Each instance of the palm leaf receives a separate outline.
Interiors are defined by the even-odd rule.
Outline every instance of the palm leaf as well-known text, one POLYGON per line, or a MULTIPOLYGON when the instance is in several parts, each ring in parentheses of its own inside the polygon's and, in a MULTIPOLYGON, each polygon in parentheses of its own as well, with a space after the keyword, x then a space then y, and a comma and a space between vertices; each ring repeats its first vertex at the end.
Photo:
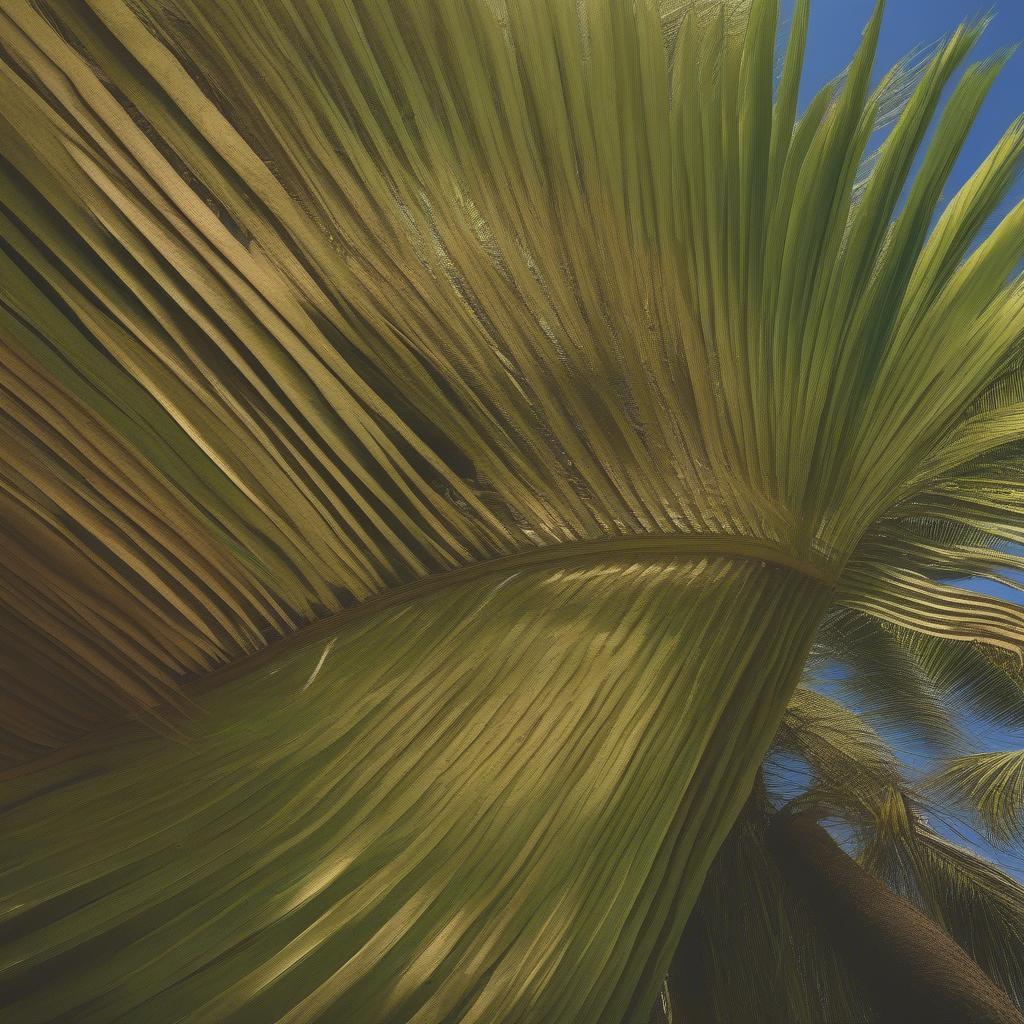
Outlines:
POLYGON ((115 768, 103 752, 78 765, 100 776, 68 779, 64 765, 29 777, 6 816, 2 865, 4 950, 0 978, 3 1001, 20 1019, 173 1019, 296 1019, 328 1013, 361 1020, 501 1019, 506 1017, 615 1019, 653 999, 686 914, 708 862, 723 800, 741 805, 752 781, 731 751, 757 741, 756 723, 745 708, 752 678, 774 668, 771 611, 784 591, 769 571, 747 568, 739 580, 729 560, 648 562, 519 572, 453 587, 353 621, 324 642, 306 643, 209 696, 183 747, 146 739, 118 752, 115 768), (757 645, 743 652, 716 627, 742 593, 757 645), (669 767, 679 783, 669 798, 662 782, 669 767))
POLYGON ((981 723, 987 722, 1002 727, 1018 727, 1024 720, 1024 689, 1017 655, 988 648, 982 645, 966 644, 919 635, 906 634, 904 639, 927 672, 944 692, 946 704, 954 711, 977 717, 981 723))
POLYGON ((950 760, 929 781, 937 791, 954 805, 970 808, 995 838, 1004 841, 1024 839, 1024 750, 1009 750, 971 754, 950 760))
POLYGON ((826 695, 801 687, 796 690, 787 707, 782 723, 774 741, 774 749, 796 756, 806 763, 812 774, 812 794, 839 790, 854 794, 862 786, 875 793, 881 787, 898 785, 900 781, 900 766, 893 749, 860 715, 826 695))
POLYGON ((844 579, 843 603, 852 608, 906 629, 942 639, 975 642, 1016 653, 1024 641, 1024 611, 1016 604, 990 596, 931 581, 923 574, 888 566, 859 563, 850 567, 844 579))
POLYGON ((922 638, 886 625, 873 617, 836 605, 819 628, 805 672, 805 685, 834 692, 866 722, 885 729, 886 734, 900 737, 906 744, 923 743, 933 750, 950 750, 960 742, 959 731, 951 714, 948 697, 950 685, 946 678, 928 674, 932 666, 915 655, 922 638))
MULTIPOLYGON (((833 596, 896 622, 899 591, 918 576, 857 554, 868 531, 1007 443, 1007 424, 978 428, 979 407, 1006 376, 1024 329, 1024 292, 1011 278, 1024 250, 1021 204, 967 255, 1024 154, 1024 125, 1016 124, 929 231, 941 190, 999 62, 967 68, 939 115, 940 99, 979 31, 957 31, 923 69, 865 180, 863 161, 898 74, 871 90, 880 4, 846 75, 795 116, 808 5, 799 4, 777 101, 773 103, 777 2, 756 0, 738 13, 673 21, 656 3, 291 0, 89 0, 75 4, 11 0, 0 12, 0 120, 13 143, 0 163, 4 380, 15 444, 0 457, 3 541, 18 552, 0 599, 16 656, 3 662, 5 756, 16 763, 134 711, 192 738, 139 740, 90 762, 84 779, 59 764, 13 789, 5 984, 20 1013, 208 1019, 545 1019, 619 1022, 650 1007, 713 854, 739 810, 833 596), (237 682, 200 699, 208 714, 188 724, 175 707, 220 663, 237 682), (313 650, 270 643, 306 625, 313 650)), ((922 575, 931 601, 905 628, 1020 649, 1019 618, 922 575)))

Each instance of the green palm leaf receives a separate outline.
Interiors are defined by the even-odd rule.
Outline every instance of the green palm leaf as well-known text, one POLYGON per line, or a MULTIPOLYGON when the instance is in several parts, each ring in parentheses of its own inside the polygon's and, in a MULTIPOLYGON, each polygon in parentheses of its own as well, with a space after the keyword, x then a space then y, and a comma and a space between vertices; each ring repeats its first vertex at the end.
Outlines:
POLYGON ((772 572, 719 559, 597 563, 588 567, 523 571, 453 587, 356 620, 323 643, 303 645, 209 696, 183 747, 137 737, 112 769, 105 753, 93 756, 69 779, 63 766, 31 776, 7 820, 3 869, 5 952, 0 974, 4 1003, 24 1021, 69 1015, 86 1022, 119 1017, 205 1020, 304 1019, 330 1013, 350 1019, 415 1020, 622 1016, 642 998, 651 1006, 676 938, 721 829, 723 800, 742 804, 750 784, 746 761, 731 752, 758 741, 757 715, 771 715, 764 692, 754 718, 746 707, 753 677, 785 678, 791 668, 773 665, 772 610, 785 590, 772 572), (756 645, 739 648, 716 627, 742 593, 756 645), (663 783, 668 770, 680 783, 668 800, 663 783))
POLYGON ((930 782, 941 794, 955 805, 965 806, 975 811, 986 828, 999 840, 1007 841, 1024 838, 1024 750, 1010 750, 972 754, 949 760, 930 782))
POLYGON ((1024 203, 971 249, 1024 155, 1024 122, 1016 123, 930 229, 944 183, 1000 61, 971 66, 939 103, 981 29, 960 29, 917 71, 885 143, 864 172, 871 138, 907 78, 906 65, 871 89, 880 4, 850 69, 796 116, 808 6, 799 3, 775 100, 776 0, 675 16, 678 5, 462 0, 360 4, 349 0, 89 0, 74 4, 10 0, 0 12, 0 126, 11 141, 0 162, 0 385, 9 444, 0 458, 0 529, 7 550, 0 587, 2 754, 10 767, 52 750, 56 763, 11 782, 2 986, 26 1019, 268 1019, 609 1021, 647 1012, 715 851, 741 808, 830 605, 840 603, 938 643, 1022 650, 1024 621, 1012 608, 942 583, 942 558, 915 567, 877 557, 879 525, 932 517, 967 526, 1000 553, 1015 536, 1020 475, 1006 453, 1017 415, 1008 386, 1024 331, 1024 291, 1012 276, 1024 252, 1024 203), (66 744, 132 714, 178 737, 143 738, 68 762, 66 744))

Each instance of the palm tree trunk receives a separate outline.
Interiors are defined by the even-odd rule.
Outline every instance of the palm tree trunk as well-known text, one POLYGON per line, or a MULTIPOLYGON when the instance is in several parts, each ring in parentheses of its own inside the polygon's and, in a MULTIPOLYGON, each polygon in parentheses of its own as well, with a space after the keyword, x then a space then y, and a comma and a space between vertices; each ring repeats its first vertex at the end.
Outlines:
POLYGON ((769 844, 784 874, 803 896, 861 979, 883 1022, 946 1024, 1024 1024, 1024 1018, 1008 997, 958 944, 927 916, 882 884, 848 856, 811 814, 776 816, 769 834, 769 844))

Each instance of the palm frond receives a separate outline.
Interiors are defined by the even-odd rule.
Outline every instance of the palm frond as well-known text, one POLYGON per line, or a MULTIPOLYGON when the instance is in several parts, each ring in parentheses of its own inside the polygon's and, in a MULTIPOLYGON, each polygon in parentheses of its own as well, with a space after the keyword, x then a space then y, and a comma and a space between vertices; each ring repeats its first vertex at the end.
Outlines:
MULTIPOLYGON (((860 715, 822 695, 806 691, 814 700, 801 700, 797 690, 798 699, 789 706, 773 745, 773 751, 797 756, 809 769, 809 778, 797 795, 785 794, 781 800, 791 812, 803 808, 821 819, 827 819, 867 845, 869 861, 881 835, 901 834, 912 826, 916 796, 908 780, 907 773, 894 748, 882 739, 860 715)), ((771 779, 770 760, 766 766, 766 778, 771 779)))
MULTIPOLYGON (((2 13, 4 118, 18 144, 5 167, 4 250, 14 274, 4 296, 8 338, 111 425, 195 510, 234 571, 266 586, 250 628, 267 637, 410 580, 542 544, 648 534, 741 535, 838 569, 870 522, 900 497, 1002 364, 1024 321, 1018 293, 1003 287, 1022 249, 1019 208, 960 266, 971 238, 1000 199, 1024 145, 1016 125, 927 236, 940 188, 999 62, 970 68, 952 93, 904 209, 896 207, 945 86, 977 37, 977 26, 956 33, 918 68, 856 209, 851 204, 857 165, 904 66, 874 96, 868 90, 880 9, 845 79, 795 119, 806 4, 794 18, 792 53, 772 109, 777 4, 761 0, 739 17, 683 17, 669 62, 655 6, 445 3, 432 5, 289 2, 204 5, 189 0, 32 6, 19 0, 2 13), (814 269, 808 277, 793 261, 800 252, 814 269), (925 409, 908 428, 902 409, 925 409)), ((114 666, 98 682, 105 701, 125 699, 114 666)), ((209 653, 210 664, 235 656, 226 636, 209 653)), ((120 580, 126 603, 142 595, 142 580, 120 580)), ((81 616, 64 594, 48 615, 81 616)), ((52 722, 14 742, 40 745, 52 722)), ((37 647, 61 643, 54 629, 40 628, 37 647)))
POLYGON ((966 807, 975 813, 991 835, 999 841, 1009 842, 1024 840, 1024 749, 969 754, 950 760, 928 781, 940 795, 955 806, 966 807))
POLYGON ((869 558, 877 563, 900 567, 926 576, 934 582, 969 579, 990 581, 1012 589, 1024 588, 1018 574, 1024 573, 1024 555, 1008 543, 1000 545, 984 532, 962 521, 950 522, 922 519, 910 525, 906 520, 880 523, 860 547, 859 557, 869 558))
POLYGON ((946 703, 948 687, 930 677, 907 640, 908 636, 870 616, 836 605, 831 610, 819 629, 805 672, 805 686, 825 687, 838 693, 846 704, 853 707, 864 720, 909 743, 923 741, 936 750, 950 750, 957 746, 961 735, 946 703))
POLYGON ((930 580, 922 573, 882 563, 870 563, 865 560, 851 565, 845 575, 840 599, 846 606, 907 630, 942 639, 980 643, 1018 655, 1024 648, 1024 609, 1009 601, 930 580))
POLYGON ((750 713, 751 677, 778 673, 771 617, 784 592, 771 571, 749 566, 738 580, 731 561, 719 559, 524 571, 451 588, 356 619, 339 632, 295 648, 209 695, 183 746, 153 739, 81 760, 71 780, 62 766, 31 776, 4 817, 1 999, 18 1019, 103 1018, 287 1020, 330 1013, 348 1020, 433 1021, 450 1017, 621 1020, 630 1006, 651 1005, 713 852, 752 784, 746 760, 731 753, 755 741, 765 696, 750 713), (717 627, 736 602, 746 603, 752 645, 743 651, 717 627))
MULTIPOLYGON (((922 69, 861 189, 857 178, 888 99, 872 86, 881 3, 843 80, 796 113, 808 5, 800 4, 775 102, 776 1, 753 0, 741 16, 683 17, 672 36, 656 2, 253 0, 8 0, 0 11, 0 128, 12 141, 0 162, 0 318, 9 445, 0 456, 0 532, 14 568, 0 593, 4 635, 17 637, 0 681, 15 711, 2 724, 9 761, 35 755, 131 709, 188 732, 190 744, 144 739, 88 762, 89 778, 43 773, 10 813, 3 981, 18 1014, 209 1019, 495 1020, 524 1018, 619 1024, 629 1009, 650 1005, 714 852, 738 813, 837 587, 852 606, 931 634, 1020 649, 1020 616, 923 575, 857 555, 866 533, 1007 442, 1007 418, 979 424, 979 408, 1012 366, 1024 329, 1024 291, 1012 278, 1024 251, 1024 203, 972 248, 1024 155, 1024 123, 1015 124, 930 230, 944 183, 999 62, 969 67, 938 110, 978 31, 957 31, 922 69), (190 724, 173 712, 192 682, 258 648, 240 681, 201 698, 209 713, 190 724), (325 646, 266 645, 305 626, 325 646), (926 601, 900 608, 919 576, 926 601)), ((978 509, 967 501, 949 514, 974 525, 978 509)))
POLYGON ((966 712, 976 718, 981 725, 987 722, 1004 727, 1016 727, 1024 723, 1024 681, 1018 655, 984 645, 945 640, 924 635, 907 633, 902 638, 919 660, 924 670, 944 692, 946 702, 955 712, 966 712))
POLYGON ((799 757, 810 769, 812 795, 840 790, 847 794, 855 794, 862 789, 873 795, 881 788, 899 785, 901 780, 899 762, 891 746, 858 714, 834 699, 810 689, 799 687, 790 700, 774 743, 774 748, 799 757))

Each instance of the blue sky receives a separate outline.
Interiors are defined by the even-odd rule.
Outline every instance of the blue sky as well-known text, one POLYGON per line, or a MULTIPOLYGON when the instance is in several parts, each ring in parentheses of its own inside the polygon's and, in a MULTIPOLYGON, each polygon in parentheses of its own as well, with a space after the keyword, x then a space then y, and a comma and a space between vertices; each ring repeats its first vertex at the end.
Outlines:
MULTIPOLYGON (((947 199, 962 185, 1015 118, 1024 112, 1024 0, 995 0, 991 5, 970 0, 888 0, 881 34, 875 72, 876 81, 891 66, 919 46, 936 42, 960 25, 989 13, 992 19, 972 59, 977 59, 1019 45, 990 93, 944 192, 947 199)), ((812 0, 808 46, 801 100, 805 104, 815 92, 849 62, 874 7, 874 0, 812 0)), ((1020 746, 1024 741, 1019 735, 991 730, 984 736, 987 748, 1020 746)), ((965 584, 975 589, 1017 601, 1024 597, 1020 592, 981 581, 965 584)), ((1016 857, 1006 857, 989 848, 988 854, 1024 880, 1024 867, 1016 857)), ((1024 197, 1024 181, 1019 181, 997 215, 1001 215, 1024 197)), ((783 32, 788 32, 788 23, 795 0, 782 0, 783 32)), ((974 722, 964 722, 969 730, 974 722)))

